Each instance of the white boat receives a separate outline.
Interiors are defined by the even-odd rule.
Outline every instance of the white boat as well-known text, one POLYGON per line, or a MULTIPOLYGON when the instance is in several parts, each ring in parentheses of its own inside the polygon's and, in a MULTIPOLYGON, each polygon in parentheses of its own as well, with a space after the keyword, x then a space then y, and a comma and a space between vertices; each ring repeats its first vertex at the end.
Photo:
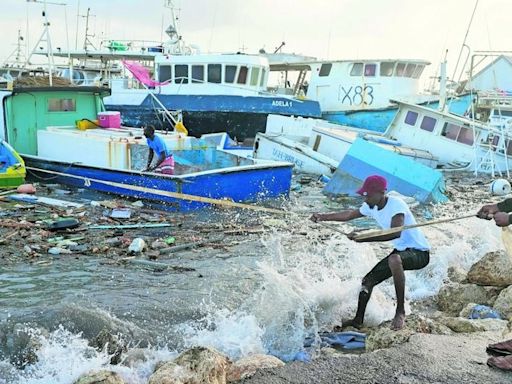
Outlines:
MULTIPOLYGON (((271 60, 271 71, 283 72, 284 85, 280 85, 275 88, 279 91, 298 96, 302 94, 309 99, 319 101, 323 118, 334 123, 380 132, 384 132, 396 113, 398 106, 390 100, 401 100, 416 104, 427 104, 433 108, 437 108, 439 104, 439 95, 421 92, 420 85, 420 78, 426 66, 431 63, 424 60, 402 59, 344 60, 316 60, 300 62, 286 57, 281 60, 271 60)), ((455 100, 451 103, 450 108, 453 112, 461 114, 465 111, 469 102, 469 96, 455 100)))
POLYGON ((508 174, 509 164, 511 164, 512 148, 512 138, 510 130, 503 124, 490 123, 500 108, 496 106, 490 109, 488 123, 482 122, 452 114, 444 111, 434 110, 417 105, 398 101, 399 111, 385 133, 386 138, 398 140, 406 145, 425 150, 439 158, 439 163, 447 169, 462 169, 494 174, 495 172, 508 174))
POLYGON ((437 164, 437 159, 428 152, 403 146, 400 142, 387 139, 380 135, 376 135, 372 132, 357 131, 352 129, 318 119, 309 119, 269 115, 267 122, 267 128, 265 133, 258 133, 255 140, 253 158, 286 161, 295 164, 295 171, 329 176, 333 175, 336 169, 356 139, 360 137, 381 147, 404 157, 413 159, 434 169, 437 164))

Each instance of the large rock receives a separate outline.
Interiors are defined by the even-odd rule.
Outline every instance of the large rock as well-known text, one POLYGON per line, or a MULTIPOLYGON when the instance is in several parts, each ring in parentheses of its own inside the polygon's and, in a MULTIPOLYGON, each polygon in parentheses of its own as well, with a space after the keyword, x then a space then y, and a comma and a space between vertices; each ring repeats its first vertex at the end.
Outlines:
POLYGON ((501 314, 504 319, 512 320, 512 286, 510 286, 501 291, 494 304, 493 308, 501 314))
POLYGON ((445 325, 449 328, 454 332, 459 333, 467 333, 480 332, 485 331, 485 328, 476 321, 463 318, 459 317, 445 317, 438 319, 441 323, 445 325))
POLYGON ((225 384, 227 379, 227 373, 230 363, 229 358, 210 348, 202 347, 195 347, 184 352, 173 361, 163 364, 150 378, 148 384, 201 384, 205 383, 212 384, 225 384))
POLYGON ((117 336, 112 334, 108 329, 104 329, 98 333, 98 334, 89 344, 100 351, 106 349, 108 354, 112 356, 110 362, 112 365, 118 364, 121 360, 121 356, 123 352, 126 352, 127 348, 123 340, 117 336))
POLYGON ((84 375, 77 380, 74 384, 124 384, 124 381, 117 373, 103 370, 103 371, 94 372, 84 375))
POLYGON ((419 333, 444 334, 451 334, 450 329, 434 320, 418 315, 411 315, 406 318, 406 322, 404 328, 398 331, 394 331, 390 327, 391 322, 385 322, 378 327, 370 331, 366 340, 366 351, 368 352, 389 347, 407 342, 412 334, 419 333))
POLYGON ((500 290, 499 288, 491 287, 486 287, 474 284, 448 283, 442 287, 437 297, 437 302, 439 309, 453 316, 457 316, 464 307, 465 307, 470 303, 477 303, 492 306, 497 297, 500 290))
POLYGON ((253 375, 259 369, 271 368, 280 367, 286 365, 281 360, 273 356, 260 354, 256 354, 247 356, 235 362, 229 369, 227 379, 228 382, 238 381, 244 379, 253 375))
POLYGON ((504 250, 493 252, 489 252, 480 260, 471 267, 467 275, 467 280, 471 283, 487 286, 491 286, 506 287, 512 284, 512 259, 504 250))

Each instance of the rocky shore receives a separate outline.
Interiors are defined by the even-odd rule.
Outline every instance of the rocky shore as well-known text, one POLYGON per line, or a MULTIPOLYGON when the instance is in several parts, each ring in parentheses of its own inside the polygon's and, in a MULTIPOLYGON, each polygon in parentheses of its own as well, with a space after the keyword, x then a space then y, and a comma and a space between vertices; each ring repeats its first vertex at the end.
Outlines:
MULTIPOLYGON (((255 355, 233 362, 221 353, 205 346, 188 349, 174 360, 158 363, 149 384, 178 383, 222 383, 231 382, 256 383, 459 383, 512 383, 512 374, 488 367, 485 348, 489 344, 512 337, 512 258, 499 246, 481 253, 477 261, 466 267, 451 265, 439 294, 411 303, 413 314, 407 317, 406 327, 399 331, 391 331, 388 322, 361 330, 367 334, 365 353, 347 354, 331 348, 322 348, 312 361, 284 363, 273 356, 255 355), (468 319, 476 304, 484 305, 500 314, 501 319, 468 319)), ((249 215, 237 220, 219 221, 217 225, 180 225, 180 216, 169 217, 164 213, 134 205, 130 206, 131 218, 121 221, 112 215, 121 203, 100 202, 91 209, 68 209, 62 212, 76 217, 86 225, 99 224, 112 227, 92 235, 80 230, 68 231, 64 237, 81 237, 79 244, 61 243, 60 248, 77 256, 86 253, 104 254, 107 263, 128 262, 134 255, 148 262, 148 266, 158 267, 156 260, 164 261, 177 245, 186 244, 191 239, 200 246, 217 247, 211 240, 214 235, 222 235, 225 240, 222 248, 243 241, 257 241, 259 234, 272 228, 290 234, 290 248, 296 242, 292 237, 315 233, 319 241, 333 235, 333 230, 310 222, 306 219, 312 212, 338 210, 355 203, 347 198, 328 199, 320 194, 320 182, 300 176, 295 179, 294 190, 287 208, 293 213, 284 217, 270 217, 263 215, 249 215), (169 231, 161 232, 155 229, 137 230, 137 234, 113 227, 130 223, 173 223, 173 241, 169 237, 169 231), (147 246, 137 252, 129 251, 131 243, 141 232, 147 246)), ((40 216, 59 215, 58 209, 48 207, 30 208, 11 204, 4 209, 3 234, 16 233, 17 240, 4 245, 9 249, 4 255, 4 262, 17 262, 22 258, 31 262, 51 262, 51 250, 55 235, 45 230, 40 216)), ((498 201, 504 197, 490 196, 488 189, 489 178, 475 179, 472 175, 454 174, 447 179, 447 191, 450 201, 446 204, 421 206, 412 202, 413 210, 420 221, 476 212, 482 204, 498 201)), ((129 365, 145 356, 142 350, 140 356, 120 345, 108 334, 95 347, 102 350, 106 344, 116 359, 115 364, 129 365)), ((76 384, 125 384, 121 374, 113 371, 92 372, 78 380, 76 384)), ((456 223, 443 227, 445 232, 456 228, 456 223)), ((479 238, 471 239, 471 246, 478 246, 479 238)), ((452 235, 447 241, 457 242, 457 235, 452 235)), ((483 222, 482 226, 492 227, 492 223, 483 222)))

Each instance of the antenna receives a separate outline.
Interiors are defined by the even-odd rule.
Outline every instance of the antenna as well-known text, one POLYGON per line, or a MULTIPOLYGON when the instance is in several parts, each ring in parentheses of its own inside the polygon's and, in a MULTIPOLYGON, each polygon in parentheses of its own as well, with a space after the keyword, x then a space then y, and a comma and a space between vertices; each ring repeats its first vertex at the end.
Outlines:
POLYGON ((6 66, 9 64, 13 66, 18 68, 22 68, 26 66, 27 60, 25 53, 26 45, 25 45, 23 36, 21 34, 21 30, 18 30, 18 36, 17 40, 16 47, 12 53, 7 57, 2 66, 6 66))
POLYGON ((281 42, 280 46, 276 48, 275 49, 273 53, 275 54, 279 52, 286 43, 284 41, 282 42, 281 42))
POLYGON ((83 15, 79 15, 86 18, 86 25, 84 43, 83 47, 84 51, 87 51, 89 46, 91 46, 95 51, 96 49, 94 45, 89 38, 90 37, 95 37, 95 35, 93 34, 89 34, 89 17, 91 16, 95 17, 95 15, 91 15, 90 12, 90 8, 87 9, 87 13, 85 16, 83 15))
POLYGON ((44 25, 43 31, 41 35, 27 59, 27 63, 30 64, 30 60, 32 56, 38 48, 43 49, 43 47, 38 47, 40 43, 46 42, 49 71, 49 85, 52 86, 52 75, 54 63, 53 58, 53 54, 50 36, 50 32, 49 28, 50 24, 48 20, 47 13, 47 4, 56 5, 60 5, 65 6, 65 3, 59 3, 36 0, 27 0, 27 2, 39 3, 43 3, 43 10, 42 15, 44 19, 43 27, 44 25))

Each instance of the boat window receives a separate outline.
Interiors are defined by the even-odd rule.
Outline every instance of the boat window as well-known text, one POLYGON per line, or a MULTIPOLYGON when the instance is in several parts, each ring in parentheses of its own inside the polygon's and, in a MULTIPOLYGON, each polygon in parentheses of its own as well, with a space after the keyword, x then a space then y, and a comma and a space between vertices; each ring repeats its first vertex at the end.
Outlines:
POLYGON ((189 72, 189 68, 188 65, 175 65, 174 72, 175 70, 175 83, 180 84, 184 84, 188 83, 189 72))
POLYGON ((233 65, 226 65, 225 68, 225 82, 228 83, 234 83, 236 74, 237 66, 233 65))
POLYGON ((208 64, 208 82, 211 83, 220 83, 221 81, 221 64, 208 64))
POLYGON ((365 64, 364 69, 364 76, 368 76, 371 77, 375 76, 376 72, 376 64, 365 64))
POLYGON ((458 142, 469 145, 473 145, 474 140, 473 137, 473 129, 464 127, 461 127, 457 140, 458 142))
POLYGON ((204 65, 192 65, 192 77, 191 82, 194 83, 203 83, 204 81, 204 65))
POLYGON ((158 68, 158 78, 159 82, 161 82, 170 81, 172 78, 172 66, 170 65, 160 65, 158 68))
POLYGON ((320 77, 324 77, 329 76, 332 67, 332 63, 323 63, 320 68, 319 75, 320 77))
POLYGON ((445 122, 442 132, 442 136, 444 136, 449 139, 454 140, 456 140, 460 130, 460 127, 454 124, 449 123, 445 122))
POLYGON ((416 123, 418 117, 418 113, 412 111, 408 111, 405 118, 404 122, 409 125, 414 126, 416 123))
POLYGON ((351 70, 350 75, 353 76, 361 76, 363 73, 363 63, 354 63, 351 70))
POLYGON ((260 68, 256 67, 252 67, 251 74, 250 86, 254 86, 258 85, 258 80, 259 76, 260 68))
POLYGON ((52 99, 48 99, 48 112, 63 112, 76 111, 76 107, 75 100, 73 99, 64 99, 50 98, 52 99))
POLYGON ((491 145, 493 150, 496 151, 500 138, 500 136, 499 135, 495 135, 492 140, 491 145))
POLYGON ((405 76, 408 77, 413 77, 414 72, 416 68, 416 64, 414 64, 408 63, 405 70, 405 76))
POLYGON ((380 76, 384 76, 387 77, 392 76, 394 68, 396 63, 394 62, 382 62, 380 65, 380 76))
POLYGON ((263 87, 264 85, 265 76, 266 74, 266 70, 264 69, 262 69, 262 73, 260 81, 260 87, 263 87))
POLYGON ((503 110, 495 109, 493 111, 493 116, 501 116, 512 117, 512 111, 503 110))
POLYGON ((421 129, 431 132, 433 131, 437 121, 436 119, 428 116, 424 116, 420 126, 421 129))
POLYGON ((395 69, 395 76, 400 77, 402 77, 404 74, 405 67, 405 63, 398 63, 395 69))
POLYGON ((425 67, 424 65, 417 65, 414 72, 412 77, 416 79, 420 78, 421 74, 422 74, 423 70, 425 67))
POLYGON ((248 68, 247 66, 241 66, 240 69, 238 76, 237 83, 240 84, 246 84, 247 80, 248 68))

